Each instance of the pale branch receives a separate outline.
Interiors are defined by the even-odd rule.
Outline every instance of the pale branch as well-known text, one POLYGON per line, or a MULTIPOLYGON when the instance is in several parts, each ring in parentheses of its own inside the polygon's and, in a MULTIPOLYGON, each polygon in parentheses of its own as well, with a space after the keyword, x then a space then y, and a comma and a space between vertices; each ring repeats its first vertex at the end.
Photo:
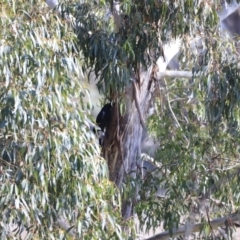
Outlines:
POLYGON ((115 31, 116 33, 119 32, 120 27, 121 29, 122 22, 121 15, 120 6, 120 2, 118 1, 113 1, 113 5, 112 14, 114 19, 115 27, 115 31))
MULTIPOLYGON (((164 78, 166 88, 167 90, 167 99, 170 112, 171 112, 174 119, 176 123, 178 128, 181 129, 182 133, 183 131, 181 126, 171 106, 169 95, 169 93, 167 83, 165 79, 164 78)), ((185 134, 183 133, 183 135, 187 143, 187 146, 189 146, 190 142, 187 138, 185 134)))
POLYGON ((222 25, 222 22, 226 19, 233 13, 239 9, 240 5, 240 4, 237 3, 236 0, 230 2, 229 3, 225 1, 221 6, 220 10, 218 11, 218 15, 220 19, 222 25))
POLYGON ((161 79, 165 77, 172 78, 181 78, 192 79, 193 76, 198 76, 199 76, 199 72, 197 75, 193 74, 193 72, 189 71, 181 71, 173 70, 175 71, 167 70, 165 71, 157 72, 156 74, 156 78, 157 80, 161 79))
MULTIPOLYGON (((224 225, 229 225, 230 227, 232 223, 234 226, 234 222, 239 222, 240 218, 240 216, 238 212, 234 213, 229 216, 215 219, 211 221, 210 220, 211 229, 216 230, 218 230, 218 228, 224 225), (229 223, 231 224, 228 224, 229 223)), ((144 240, 166 240, 170 238, 171 236, 169 231, 165 231, 165 232, 160 233, 148 238, 144 240)), ((186 234, 185 233, 187 227, 183 226, 173 231, 174 235, 173 236, 175 237, 186 234)), ((192 233, 200 232, 204 225, 203 223, 199 223, 197 224, 193 224, 191 230, 192 233)))
POLYGON ((76 233, 74 229, 76 229, 75 225, 71 226, 67 220, 61 216, 60 216, 57 221, 58 222, 56 222, 60 229, 64 230, 64 232, 65 230, 67 234, 72 237, 76 237, 76 233))
POLYGON ((135 103, 136 107, 138 111, 140 122, 143 128, 146 129, 144 122, 143 116, 140 108, 138 96, 138 90, 136 84, 137 83, 133 80, 134 95, 135 103))

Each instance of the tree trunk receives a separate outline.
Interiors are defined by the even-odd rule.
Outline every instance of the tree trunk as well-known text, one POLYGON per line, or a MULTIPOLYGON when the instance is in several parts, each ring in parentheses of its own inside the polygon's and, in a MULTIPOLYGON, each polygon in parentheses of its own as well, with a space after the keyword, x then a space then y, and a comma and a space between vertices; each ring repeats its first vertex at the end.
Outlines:
MULTIPOLYGON (((141 71, 140 78, 136 82, 132 82, 126 89, 125 95, 126 113, 120 117, 119 104, 117 100, 113 105, 111 116, 111 122, 107 128, 103 146, 103 157, 108 161, 110 180, 114 182, 120 190, 123 182, 126 180, 126 177, 136 178, 138 170, 141 169, 141 141, 143 125, 141 119, 145 121, 151 98, 154 87, 154 83, 152 77, 152 66, 145 71, 141 71)), ((137 193, 136 191, 135 197, 123 201, 122 214, 124 218, 129 218, 132 214, 132 206, 137 193)))

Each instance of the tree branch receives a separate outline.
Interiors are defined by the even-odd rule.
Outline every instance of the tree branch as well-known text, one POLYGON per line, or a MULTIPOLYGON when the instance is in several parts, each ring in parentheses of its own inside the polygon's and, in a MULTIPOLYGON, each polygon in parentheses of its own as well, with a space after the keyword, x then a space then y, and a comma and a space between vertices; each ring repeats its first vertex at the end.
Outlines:
POLYGON ((61 216, 60 216, 57 221, 57 225, 61 228, 59 229, 65 230, 68 235, 72 237, 76 237, 76 233, 74 229, 76 228, 75 226, 71 226, 66 219, 65 219, 61 216))
POLYGON ((113 4, 112 7, 114 9, 110 9, 112 10, 112 14, 114 18, 115 28, 115 32, 118 33, 120 28, 121 28, 121 17, 120 6, 120 2, 118 1, 113 0, 112 3, 113 4))
MULTIPOLYGON (((226 224, 226 222, 235 222, 240 220, 240 216, 238 212, 226 217, 214 219, 215 220, 210 221, 211 227, 211 228, 216 230, 219 227, 226 224)), ((144 240, 166 240, 170 238, 170 232, 168 231, 166 231, 146 239, 144 240)), ((180 235, 184 235, 186 230, 186 227, 184 226, 182 227, 180 227, 174 231, 173 230, 174 234, 173 236, 176 237, 180 235)), ((192 226, 192 233, 196 232, 200 232, 203 226, 203 223, 199 223, 192 226)))
POLYGON ((135 80, 133 80, 134 95, 135 103, 137 109, 139 114, 140 122, 144 130, 145 129, 146 129, 144 122, 143 116, 140 108, 138 96, 138 91, 135 80))
POLYGON ((172 78, 183 78, 190 79, 195 75, 195 76, 199 76, 201 74, 197 73, 199 74, 194 75, 196 74, 193 75, 193 72, 189 71, 170 71, 166 70, 168 71, 158 72, 156 74, 156 78, 157 80, 161 79, 165 77, 172 78))

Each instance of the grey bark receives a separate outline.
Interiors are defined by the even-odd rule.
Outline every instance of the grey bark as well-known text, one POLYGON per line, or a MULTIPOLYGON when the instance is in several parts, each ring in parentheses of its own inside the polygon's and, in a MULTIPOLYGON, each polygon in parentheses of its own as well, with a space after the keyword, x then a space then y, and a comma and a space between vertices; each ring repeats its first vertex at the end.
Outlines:
MULTIPOLYGON (((138 173, 141 174, 141 142, 143 126, 141 123, 140 113, 136 106, 136 102, 137 100, 142 116, 142 121, 145 121, 150 102, 152 96, 152 92, 154 88, 154 84, 150 84, 151 82, 152 66, 147 71, 143 71, 140 75, 140 79, 136 83, 137 91, 135 92, 133 82, 126 88, 125 95, 125 102, 127 111, 122 117, 120 114, 118 101, 117 98, 113 107, 111 123, 107 129, 106 132, 103 148, 103 157, 108 161, 110 180, 113 181, 120 190, 122 188, 122 184, 129 177, 134 179, 138 173), (134 95, 137 94, 137 97, 134 95)), ((129 218, 132 214, 132 206, 135 199, 125 199, 122 210, 122 214, 124 218, 129 218)))
MULTIPOLYGON (((236 213, 229 216, 216 219, 213 220, 209 222, 210 225, 213 230, 215 230, 224 225, 228 226, 229 224, 230 223, 239 222, 240 216, 238 213, 236 213)), ((146 239, 147 240, 166 240, 170 238, 171 236, 169 231, 166 231, 146 239)), ((175 237, 186 234, 185 233, 186 229, 186 227, 184 226, 175 230, 173 236, 175 237)), ((196 224, 192 225, 192 233, 200 232, 200 231, 203 226, 202 222, 198 224, 196 224)))

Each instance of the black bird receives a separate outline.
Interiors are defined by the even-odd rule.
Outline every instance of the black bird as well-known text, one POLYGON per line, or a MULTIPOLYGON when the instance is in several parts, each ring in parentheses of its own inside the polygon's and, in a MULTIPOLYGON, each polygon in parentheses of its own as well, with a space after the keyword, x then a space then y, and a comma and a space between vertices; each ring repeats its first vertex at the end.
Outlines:
POLYGON ((96 121, 97 124, 101 129, 103 133, 105 129, 106 128, 110 121, 111 115, 111 110, 112 106, 111 103, 106 103, 108 104, 105 104, 97 116, 96 121))
POLYGON ((111 103, 107 103, 109 104, 105 104, 97 116, 96 121, 97 124, 101 130, 97 130, 96 128, 93 128, 93 132, 98 136, 99 140, 100 147, 101 145, 102 147, 105 134, 105 130, 107 126, 110 122, 111 116, 111 110, 112 106, 111 103))

